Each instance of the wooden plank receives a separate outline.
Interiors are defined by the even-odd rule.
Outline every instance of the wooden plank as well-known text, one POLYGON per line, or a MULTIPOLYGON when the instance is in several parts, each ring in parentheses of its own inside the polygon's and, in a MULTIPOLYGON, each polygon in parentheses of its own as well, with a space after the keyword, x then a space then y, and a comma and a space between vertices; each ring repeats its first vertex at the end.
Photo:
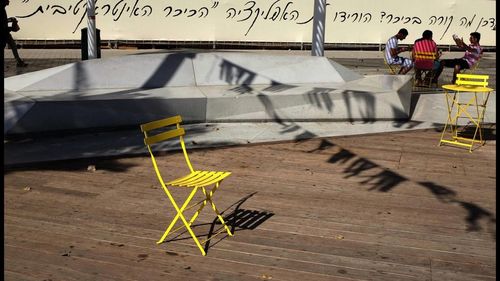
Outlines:
MULTIPOLYGON (((186 233, 168 243, 156 245, 155 241, 162 235, 168 221, 175 213, 157 182, 148 156, 107 159, 91 159, 45 164, 39 167, 20 168, 4 171, 6 266, 5 275, 14 280, 141 280, 145 275, 150 280, 472 280, 493 280, 496 272, 495 141, 491 141, 473 153, 448 147, 436 147, 440 131, 432 130, 415 131, 317 139, 209 149, 194 149, 189 152, 195 168, 228 170, 234 174, 225 180, 213 199, 225 216, 237 208, 248 211, 247 222, 263 214, 272 214, 253 229, 237 225, 234 237, 219 236, 213 240, 207 256, 203 258, 186 233), (74 246, 71 256, 62 256, 70 245, 74 246), (95 165, 96 171, 87 171, 88 165, 95 165)), ((158 157, 158 162, 170 179, 187 172, 181 152, 171 152, 158 157)), ((201 236, 207 233, 215 215, 208 208, 200 215, 193 229, 201 236)), ((181 201, 185 191, 177 189, 172 194, 181 201)))

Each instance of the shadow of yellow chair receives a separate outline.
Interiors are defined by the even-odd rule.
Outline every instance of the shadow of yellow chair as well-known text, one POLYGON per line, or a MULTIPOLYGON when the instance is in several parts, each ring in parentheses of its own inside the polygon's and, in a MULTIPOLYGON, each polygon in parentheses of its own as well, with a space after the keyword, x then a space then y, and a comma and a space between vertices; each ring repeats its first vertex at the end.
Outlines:
POLYGON ((164 191, 175 209, 177 213, 170 223, 157 244, 163 243, 169 234, 173 233, 185 227, 204 257, 206 252, 202 246, 210 239, 223 232, 227 232, 229 236, 234 236, 217 209, 212 199, 214 194, 220 186, 221 182, 231 174, 230 172, 212 171, 204 171, 194 170, 189 158, 184 141, 185 130, 179 125, 182 121, 181 116, 176 116, 167 118, 140 125, 141 130, 144 134, 144 142, 151 156, 152 163, 158 179, 164 191), (162 176, 152 148, 152 145, 179 137, 180 145, 182 149, 189 173, 176 179, 165 182, 162 176), (221 230, 214 234, 204 241, 200 242, 191 227, 200 213, 207 204, 210 204, 213 210, 222 224, 221 230), (181 205, 177 203, 170 190, 173 188, 180 188, 184 190, 189 190, 188 196, 181 205), (189 206, 191 201, 199 191, 203 193, 202 200, 189 206), (198 206, 198 208, 190 218, 186 220, 185 211, 198 206), (174 230, 173 228, 180 219, 183 224, 174 230), (210 189, 207 187, 214 186, 210 189))

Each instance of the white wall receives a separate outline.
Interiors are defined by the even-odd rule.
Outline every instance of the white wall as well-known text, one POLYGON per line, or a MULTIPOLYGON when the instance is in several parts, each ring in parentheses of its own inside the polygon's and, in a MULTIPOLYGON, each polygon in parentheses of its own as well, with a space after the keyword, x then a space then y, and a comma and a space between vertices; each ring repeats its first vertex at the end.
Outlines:
MULTIPOLYGON (((296 42, 311 42, 313 5, 315 0, 116 0, 96 0, 97 26, 101 31, 102 40, 241 41, 296 42)), ((325 43, 384 43, 402 27, 407 28, 410 34, 403 43, 411 43, 420 36, 425 29, 434 31, 434 40, 439 44, 453 44, 452 35, 456 33, 468 41, 469 33, 477 31, 482 34, 481 45, 486 46, 496 46, 496 15, 495 11, 496 1, 488 0, 335 0, 328 0, 325 43)), ((9 16, 18 18, 21 30, 13 35, 16 39, 59 40, 80 40, 80 29, 86 27, 86 0, 11 0, 7 10, 9 16)))

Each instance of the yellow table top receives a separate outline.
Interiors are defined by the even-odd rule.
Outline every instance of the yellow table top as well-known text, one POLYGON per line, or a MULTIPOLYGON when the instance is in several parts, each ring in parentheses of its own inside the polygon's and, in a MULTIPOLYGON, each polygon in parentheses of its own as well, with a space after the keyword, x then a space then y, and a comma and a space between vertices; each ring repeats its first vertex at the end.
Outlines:
POLYGON ((442 88, 449 90, 456 91, 478 92, 490 92, 494 90, 494 89, 488 87, 484 87, 468 85, 460 85, 452 84, 448 84, 446 85, 442 85, 442 88))

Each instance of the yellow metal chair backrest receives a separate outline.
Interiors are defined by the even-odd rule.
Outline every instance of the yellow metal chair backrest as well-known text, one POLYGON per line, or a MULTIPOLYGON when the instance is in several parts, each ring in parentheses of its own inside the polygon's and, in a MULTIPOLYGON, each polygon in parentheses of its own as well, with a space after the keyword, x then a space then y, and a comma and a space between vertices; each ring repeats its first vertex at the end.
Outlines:
POLYGON ((480 60, 480 59, 469 69, 464 69, 464 72, 476 73, 475 72, 478 68, 480 60))
POLYGON ((437 56, 435 52, 421 51, 416 51, 412 53, 413 61, 414 59, 414 64, 416 69, 427 70, 432 70, 434 62, 437 56))
POLYGON ((460 70, 460 73, 465 74, 473 74, 478 70, 480 61, 482 57, 481 55, 478 60, 472 67, 468 69, 469 68, 464 68, 460 70))
POLYGON ((156 162, 151 146, 152 145, 172 138, 179 137, 181 146, 187 165, 192 173, 194 170, 190 161, 185 145, 183 137, 185 134, 185 130, 179 124, 183 121, 180 115, 175 116, 147 123, 140 126, 141 130, 144 134, 144 142, 147 147, 152 159, 153 165, 155 169, 157 176, 165 189, 165 186, 156 162), (175 128, 171 128, 174 126, 175 124, 175 128))
POLYGON ((436 53, 432 52, 416 51, 415 51, 413 56, 415 60, 435 60, 436 58, 436 53))
POLYGON ((466 74, 465 74, 457 74, 457 78, 455 82, 456 85, 463 86, 465 86, 487 87, 488 83, 489 75, 466 74))
POLYGON ((414 62, 414 68, 415 72, 414 81, 414 88, 418 86, 420 82, 416 79, 418 71, 422 71, 427 76, 428 80, 428 87, 430 87, 432 82, 432 78, 434 77, 434 73, 431 72, 433 68, 434 62, 437 57, 436 52, 422 51, 418 51, 414 50, 412 53, 412 58, 414 62))

